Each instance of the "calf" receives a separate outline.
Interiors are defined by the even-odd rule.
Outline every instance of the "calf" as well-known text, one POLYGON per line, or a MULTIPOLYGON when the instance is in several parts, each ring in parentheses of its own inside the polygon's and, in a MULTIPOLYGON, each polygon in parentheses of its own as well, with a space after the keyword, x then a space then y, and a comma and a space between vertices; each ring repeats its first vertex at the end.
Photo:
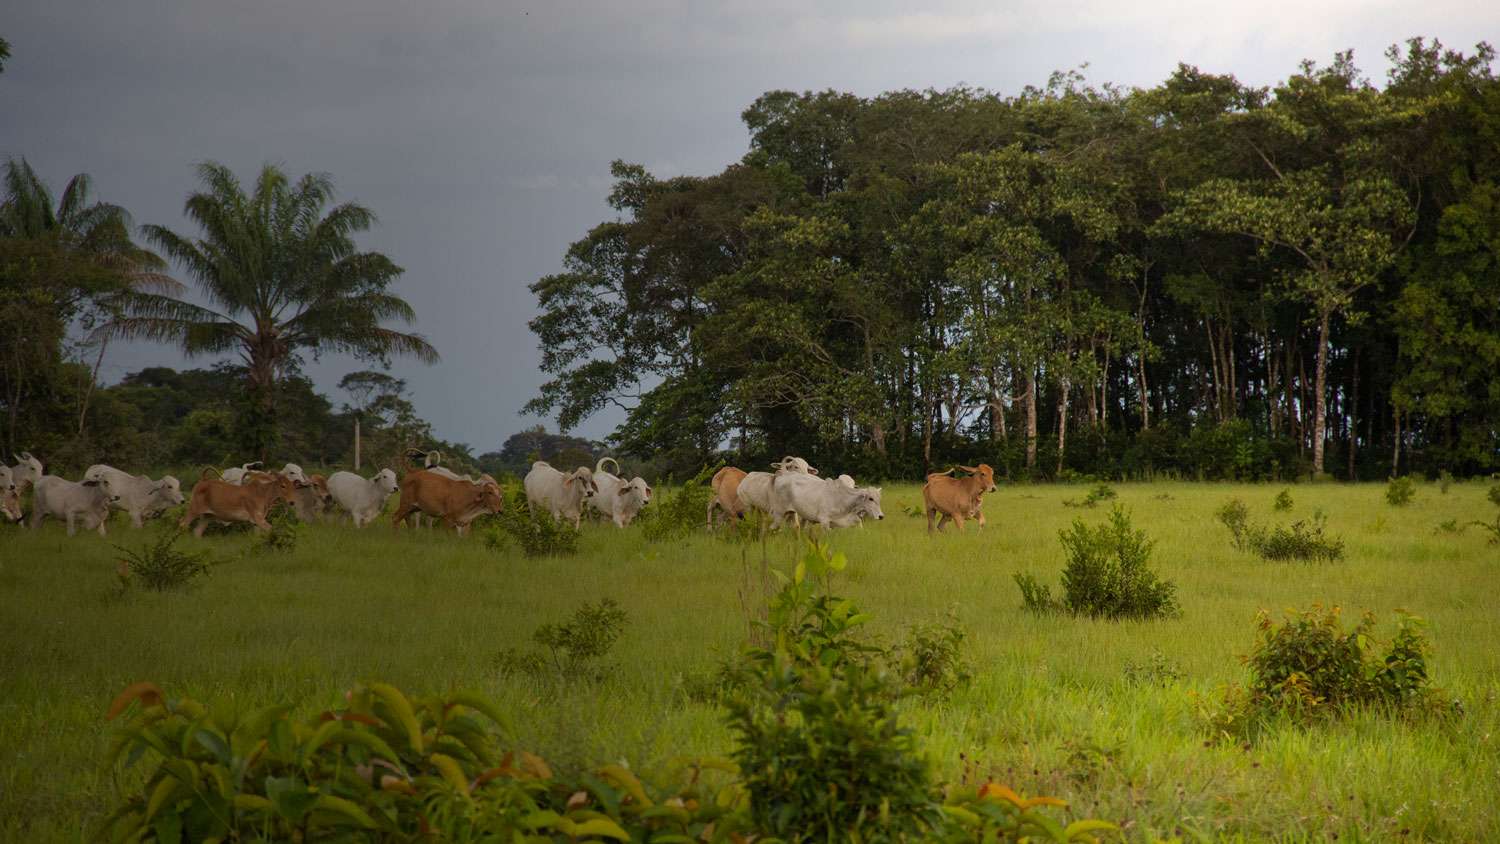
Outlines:
POLYGON ((638 476, 628 481, 604 470, 604 463, 613 463, 618 472, 619 464, 612 457, 600 457, 592 476, 598 488, 597 494, 589 498, 590 505, 600 513, 609 518, 620 528, 627 527, 651 499, 652 491, 648 484, 638 476))
POLYGON ((399 529, 414 514, 420 512, 439 519, 462 535, 474 519, 486 513, 500 513, 503 508, 503 494, 498 484, 491 479, 476 483, 448 478, 428 470, 417 470, 406 474, 401 480, 399 504, 393 518, 393 526, 399 529))
POLYGON ((81 521, 86 529, 96 529, 100 536, 107 536, 106 524, 111 504, 115 496, 109 491, 108 481, 92 481, 74 482, 56 476, 44 475, 35 482, 30 528, 37 529, 48 515, 66 522, 68 536, 75 535, 76 523, 81 521))
POLYGON ((293 507, 299 520, 308 523, 317 522, 320 517, 332 504, 332 496, 325 477, 320 474, 309 475, 305 484, 294 484, 293 507))
POLYGON ((745 506, 739 499, 738 489, 742 481, 747 477, 747 473, 737 468, 726 466, 717 471, 711 481, 712 494, 707 506, 706 518, 708 528, 712 530, 714 525, 715 508, 721 509, 730 523, 737 522, 744 512, 745 506))
POLYGON ((22 516, 19 493, 8 471, 0 471, 0 515, 9 521, 17 522, 21 520, 22 516))
POLYGON ((773 484, 773 502, 772 527, 778 526, 786 514, 791 513, 810 523, 817 523, 825 528, 851 526, 868 516, 883 520, 877 494, 866 490, 851 489, 836 481, 829 481, 798 472, 784 472, 777 475, 773 484))
POLYGON ((539 507, 550 513, 555 520, 571 519, 576 530, 580 527, 582 515, 589 499, 598 493, 598 486, 593 477, 593 473, 588 467, 580 467, 572 472, 563 473, 543 461, 536 461, 525 478, 524 487, 529 507, 534 513, 539 507))
POLYGON ((270 508, 277 500, 295 506, 293 482, 284 476, 275 475, 269 478, 248 480, 242 485, 204 477, 193 488, 188 510, 179 523, 179 529, 186 529, 202 518, 194 529, 194 536, 201 536, 210 519, 224 523, 249 522, 261 531, 269 531, 271 527, 267 519, 270 508))
POLYGON ((386 501, 400 486, 395 474, 391 469, 383 469, 371 479, 366 479, 352 472, 342 471, 335 473, 327 479, 327 487, 334 501, 350 513, 355 527, 359 528, 371 522, 383 511, 386 501))
POLYGON ((962 478, 951 477, 945 473, 929 474, 922 490, 929 534, 934 531, 934 514, 942 514, 936 525, 936 530, 941 531, 948 521, 953 521, 962 533, 966 519, 977 515, 980 526, 985 524, 980 510, 983 493, 996 491, 992 467, 982 463, 975 467, 961 466, 957 468, 971 474, 962 478))
POLYGON ((153 481, 147 476, 136 476, 103 464, 97 464, 88 468, 83 476, 85 481, 107 481, 115 499, 110 506, 128 514, 134 527, 141 528, 144 521, 184 502, 179 482, 174 476, 165 476, 159 481, 153 481))

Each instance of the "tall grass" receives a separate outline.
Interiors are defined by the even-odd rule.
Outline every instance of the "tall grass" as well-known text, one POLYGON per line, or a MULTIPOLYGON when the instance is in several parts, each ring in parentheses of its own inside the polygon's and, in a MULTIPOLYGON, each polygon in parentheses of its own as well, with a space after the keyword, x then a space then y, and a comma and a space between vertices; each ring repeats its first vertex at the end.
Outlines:
MULTIPOLYGON (((1385 506, 1383 485, 1298 487, 1297 507, 1321 508, 1348 545, 1340 566, 1270 563, 1233 550, 1211 512, 1229 496, 1250 501, 1253 518, 1273 518, 1266 486, 1118 484, 1118 499, 1156 542, 1152 566, 1177 584, 1182 618, 1142 623, 1036 616, 1020 610, 1012 576, 1021 571, 1055 583, 1064 563, 1057 535, 1078 512, 1060 506, 1081 487, 1011 487, 985 499, 990 526, 931 538, 911 519, 889 519, 828 537, 852 561, 839 589, 876 617, 872 628, 890 641, 953 607, 968 636, 973 681, 944 700, 901 704, 943 780, 996 778, 1026 793, 1064 796, 1074 812, 1126 824, 1132 841, 1189 833, 1320 838, 1498 840, 1500 816, 1492 795, 1500 772, 1500 624, 1492 597, 1500 588, 1500 552, 1477 531, 1434 535, 1435 524, 1491 517, 1483 485, 1456 482, 1448 495, 1419 495, 1404 509, 1385 506), (1467 714, 1455 725, 1402 723, 1369 712, 1324 728, 1273 730, 1251 748, 1204 744, 1191 697, 1245 677, 1239 657, 1252 647, 1254 613, 1320 602, 1382 615, 1402 607, 1429 620, 1433 682, 1461 701, 1467 714), (1157 653, 1183 672, 1181 679, 1142 685, 1126 671, 1157 653), (1370 532, 1373 513, 1385 518, 1378 534, 1370 532)), ((645 772, 678 754, 721 754, 731 743, 720 709, 687 699, 681 678, 706 672, 743 642, 746 624, 740 598, 743 547, 701 533, 670 543, 646 543, 637 529, 586 526, 576 557, 531 559, 437 531, 317 524, 285 555, 240 554, 255 536, 185 537, 183 550, 211 549, 226 562, 192 591, 119 595, 112 542, 135 540, 118 520, 109 539, 0 528, 0 840, 82 840, 116 788, 100 765, 109 733, 102 717, 114 692, 143 678, 199 699, 237 700, 246 710, 275 701, 302 700, 309 711, 326 708, 359 680, 380 677, 417 692, 476 686, 515 713, 520 744, 561 766, 623 757, 645 772), (540 697, 535 685, 502 678, 493 657, 507 647, 525 646, 538 626, 606 596, 615 599, 632 619, 609 656, 616 669, 598 684, 562 685, 540 697)), ((786 565, 798 551, 791 538, 772 536, 765 546, 773 564, 786 565)), ((887 511, 921 502, 917 486, 886 487, 887 511)))

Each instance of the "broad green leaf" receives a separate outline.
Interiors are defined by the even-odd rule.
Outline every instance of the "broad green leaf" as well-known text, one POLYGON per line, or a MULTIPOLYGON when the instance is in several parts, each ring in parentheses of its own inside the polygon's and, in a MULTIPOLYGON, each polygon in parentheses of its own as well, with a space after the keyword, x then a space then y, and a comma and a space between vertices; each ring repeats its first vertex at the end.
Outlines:
POLYGON ((419 753, 423 752, 423 738, 421 728, 410 703, 404 695, 395 687, 382 683, 371 683, 368 688, 390 708, 406 732, 412 749, 419 753))

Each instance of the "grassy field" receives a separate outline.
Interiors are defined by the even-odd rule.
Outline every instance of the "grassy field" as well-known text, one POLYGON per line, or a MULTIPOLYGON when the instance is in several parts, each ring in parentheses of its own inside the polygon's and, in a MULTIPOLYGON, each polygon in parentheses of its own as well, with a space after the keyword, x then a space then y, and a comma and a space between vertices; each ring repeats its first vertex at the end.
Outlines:
MULTIPOLYGON (((1434 531, 1442 521, 1493 518, 1483 484, 1421 485, 1412 505, 1390 508, 1379 485, 1292 486, 1293 510, 1272 512, 1277 486, 1155 483, 1118 485, 1119 499, 1155 541, 1156 570, 1178 584, 1180 620, 1114 624, 1022 612, 1013 573, 1030 572, 1055 585, 1064 559, 1056 534, 1075 517, 1098 523, 1108 510, 1064 507, 1087 492, 1083 487, 1016 485, 986 499, 988 529, 932 538, 902 508, 921 501, 915 485, 886 488, 885 521, 834 534, 830 542, 852 560, 837 588, 875 615, 874 630, 894 639, 911 623, 940 619, 951 606, 968 632, 975 682, 941 703, 902 703, 938 774, 947 780, 996 778, 1023 791, 1064 797, 1072 814, 1120 822, 1131 840, 1181 836, 1362 840, 1500 841, 1500 551, 1475 527, 1457 535, 1434 531), (1242 678, 1257 609, 1304 608, 1314 602, 1379 613, 1386 634, 1398 607, 1425 617, 1435 649, 1432 676, 1466 711, 1458 721, 1409 724, 1368 714, 1338 725, 1277 731, 1250 747, 1205 743, 1193 699, 1242 678), (1257 521, 1285 523, 1321 507, 1347 546, 1344 562, 1270 564, 1231 548, 1212 511, 1230 496, 1242 498, 1257 521), (1131 683, 1124 668, 1158 651, 1183 674, 1164 685, 1131 683)), ((110 538, 0 528, 0 839, 80 840, 117 796, 116 776, 99 765, 110 731, 102 718, 111 698, 128 683, 149 678, 175 694, 251 707, 285 699, 324 709, 359 679, 381 678, 418 692, 468 686, 488 693, 513 711, 524 745, 563 766, 625 758, 642 771, 680 754, 724 754, 731 741, 716 707, 687 700, 681 678, 708 670, 745 641, 746 619, 739 596, 745 557, 758 562, 760 549, 703 536, 665 544, 646 543, 638 529, 589 528, 576 558, 535 560, 444 534, 316 525, 290 555, 249 555, 246 535, 184 540, 226 559, 200 586, 174 593, 119 592, 110 542, 138 545, 145 537, 117 519, 110 538), (605 681, 551 691, 500 677, 495 658, 507 646, 526 646, 533 629, 603 596, 617 600, 631 616, 605 681)), ((792 540, 774 536, 766 546, 774 564, 786 564, 797 551, 792 540)))

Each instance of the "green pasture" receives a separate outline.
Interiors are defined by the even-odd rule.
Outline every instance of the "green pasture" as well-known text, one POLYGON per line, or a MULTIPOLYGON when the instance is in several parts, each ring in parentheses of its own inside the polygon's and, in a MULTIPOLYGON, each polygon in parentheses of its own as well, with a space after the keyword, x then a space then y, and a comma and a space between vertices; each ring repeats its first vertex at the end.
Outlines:
MULTIPOLYGON (((1193 838, 1494 841, 1500 838, 1500 553, 1480 529, 1439 532, 1439 523, 1495 518, 1484 484, 1420 485, 1413 504, 1391 508, 1380 485, 1292 485, 1293 509, 1280 514, 1271 507, 1280 485, 1118 484, 1118 499, 1156 542, 1155 567, 1178 585, 1181 619, 1138 623, 1100 622, 1024 613, 1012 575, 1027 571, 1056 587, 1064 556, 1056 535, 1075 517, 1098 523, 1108 511, 1063 506, 1087 493, 1085 486, 1007 486, 985 500, 988 528, 932 537, 903 507, 921 502, 916 485, 887 487, 884 520, 828 538, 852 562, 835 587, 875 615, 872 632, 894 640, 912 623, 940 620, 951 607, 968 632, 974 682, 944 701, 901 704, 940 777, 951 782, 998 780, 1026 793, 1062 796, 1073 814, 1121 823, 1129 840, 1193 838), (1385 634, 1398 607, 1426 618, 1435 652, 1431 673, 1464 713, 1453 721, 1400 722, 1369 712, 1337 725, 1275 731, 1252 746, 1205 742, 1194 702, 1245 676, 1238 658, 1251 644, 1255 611, 1306 607, 1315 602, 1342 606, 1350 623, 1365 609, 1379 614, 1385 634), (1268 563, 1232 548, 1212 512, 1230 496, 1243 499, 1258 522, 1286 523, 1324 509, 1329 531, 1346 539, 1346 559, 1332 564, 1268 563), (1158 686, 1127 680, 1126 664, 1148 662, 1157 650, 1183 677, 1158 686)), ((499 700, 516 719, 518 744, 564 768, 624 759, 646 773, 679 754, 725 755, 732 742, 717 708, 687 699, 682 678, 707 672, 746 641, 747 572, 758 571, 763 547, 700 535, 670 543, 648 544, 637 528, 587 527, 576 558, 527 560, 516 551, 489 551, 480 537, 327 524, 308 527, 292 554, 252 554, 250 535, 185 538, 184 547, 213 549, 224 560, 202 584, 172 593, 120 592, 111 543, 141 545, 145 537, 117 517, 107 540, 88 533, 69 539, 55 523, 35 533, 11 525, 0 529, 0 839, 34 841, 83 839, 117 797, 121 776, 100 766, 111 728, 103 719, 112 696, 129 683, 151 679, 176 695, 248 708, 294 699, 311 713, 333 705, 359 679, 380 678, 417 693, 472 687, 499 700), (604 680, 548 686, 501 678, 494 658, 504 647, 527 647, 534 628, 606 596, 622 605, 630 617, 604 680)), ((763 548, 774 565, 786 566, 798 550, 790 536, 772 536, 763 548)))

